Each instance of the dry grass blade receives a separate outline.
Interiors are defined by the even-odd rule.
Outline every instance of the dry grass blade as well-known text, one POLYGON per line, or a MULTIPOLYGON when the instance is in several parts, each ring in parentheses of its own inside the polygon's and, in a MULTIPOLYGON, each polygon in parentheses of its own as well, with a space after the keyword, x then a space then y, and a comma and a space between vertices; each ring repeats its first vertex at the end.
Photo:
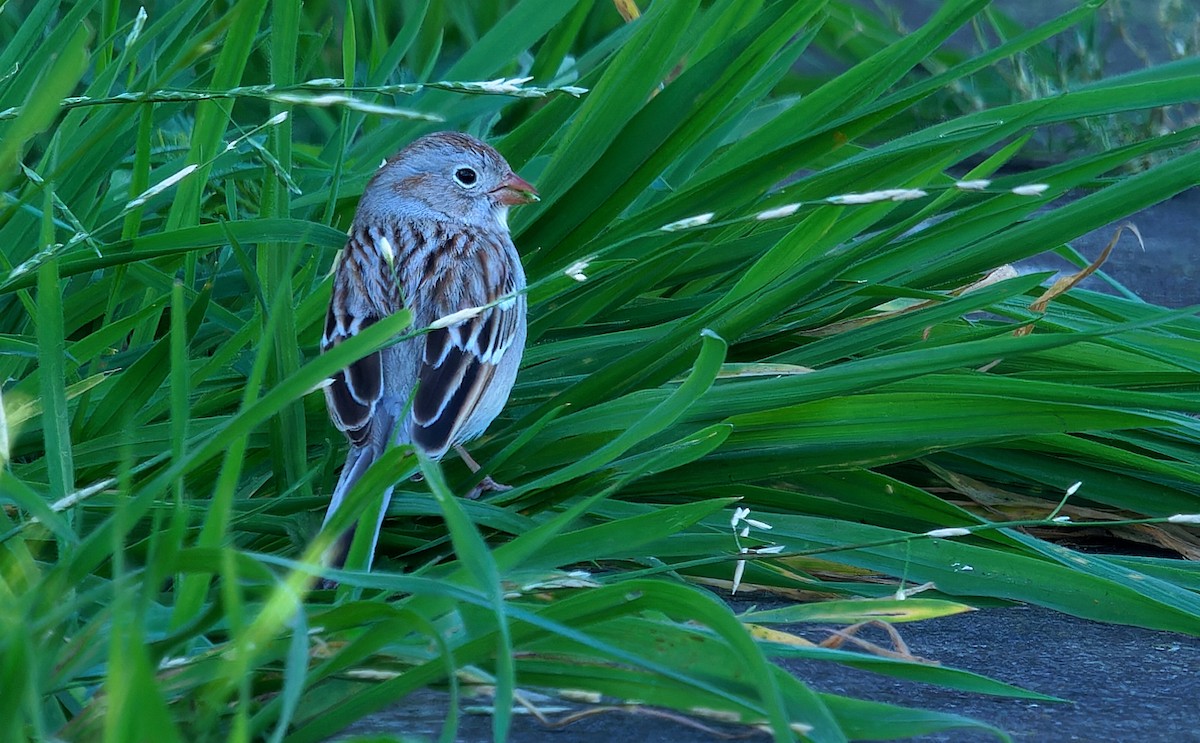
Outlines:
POLYGON ((596 706, 567 713, 556 719, 550 717, 528 701, 521 698, 521 703, 542 726, 551 730, 561 730, 581 721, 596 716, 614 714, 645 717, 666 720, 691 730, 713 738, 724 740, 740 740, 759 736, 760 732, 754 728, 730 731, 715 728, 691 717, 661 709, 634 704, 596 706))
MULTIPOLYGON (((832 336, 937 305, 940 300, 923 300, 895 309, 887 309, 886 305, 876 308, 875 312, 865 317, 848 319, 810 330, 806 334, 816 337, 832 336)), ((1017 277, 1019 273, 1010 265, 1005 264, 990 271, 982 278, 949 291, 945 294, 950 297, 962 296, 988 287, 1009 279, 1017 277)), ((929 331, 928 327, 923 337, 927 340, 929 331)))
MULTIPOLYGON (((1033 312, 1043 313, 1052 301, 1075 287, 1101 267, 1108 258, 1124 230, 1128 229, 1137 239, 1144 252, 1145 248, 1144 240, 1135 224, 1127 222, 1118 227, 1109 242, 1096 259, 1083 269, 1073 274, 1060 278, 1036 300, 1028 306, 1033 312)), ((1033 323, 1014 330, 1014 336, 1024 336, 1033 332, 1033 323)))
POLYGON ((613 0, 613 4, 622 18, 627 23, 631 22, 641 16, 641 12, 635 0, 613 0))
POLYGON ((940 662, 913 655, 897 629, 889 623, 878 620, 857 623, 843 629, 831 629, 827 631, 832 635, 820 643, 821 647, 836 649, 848 643, 877 656, 936 666, 940 666, 940 662), (882 629, 888 636, 893 646, 889 649, 856 636, 867 628, 882 629))

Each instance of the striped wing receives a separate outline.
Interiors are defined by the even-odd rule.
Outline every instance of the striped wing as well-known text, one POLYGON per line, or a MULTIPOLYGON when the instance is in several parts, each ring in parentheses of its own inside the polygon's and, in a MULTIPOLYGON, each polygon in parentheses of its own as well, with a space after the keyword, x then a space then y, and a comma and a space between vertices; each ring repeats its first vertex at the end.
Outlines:
MULTIPOLYGON (((363 445, 370 435, 370 424, 383 391, 382 360, 379 352, 373 352, 333 375, 325 390, 327 405, 333 422, 338 429, 346 433, 351 442, 356 445, 363 445)), ((353 325, 341 323, 331 308, 326 319, 326 334, 322 341, 322 352, 326 352, 363 328, 377 321, 378 317, 357 318, 358 322, 353 325)))
MULTIPOLYGON (((330 303, 327 313, 321 345, 322 352, 326 352, 400 308, 399 292, 380 252, 379 235, 367 233, 352 235, 338 260, 330 303)), ((374 352, 359 359, 332 376, 324 390, 331 419, 337 428, 346 433, 352 444, 363 445, 371 438, 378 404, 384 395, 383 362, 381 352, 374 352)), ((386 441, 385 433, 377 440, 386 441)), ((392 426, 390 420, 383 425, 392 426)))
MULTIPOLYGON (((508 390, 496 390, 492 385, 497 369, 520 333, 525 303, 524 296, 510 297, 472 317, 447 327, 430 331, 426 336, 411 417, 410 435, 413 442, 435 457, 444 454, 448 448, 482 432, 467 426, 489 394, 507 394, 508 390)), ((517 290, 516 273, 510 265, 496 260, 504 251, 478 251, 477 258, 480 262, 493 261, 489 265, 469 272, 458 266, 459 279, 467 289, 455 307, 434 301, 444 310, 441 316, 494 302, 517 290)))

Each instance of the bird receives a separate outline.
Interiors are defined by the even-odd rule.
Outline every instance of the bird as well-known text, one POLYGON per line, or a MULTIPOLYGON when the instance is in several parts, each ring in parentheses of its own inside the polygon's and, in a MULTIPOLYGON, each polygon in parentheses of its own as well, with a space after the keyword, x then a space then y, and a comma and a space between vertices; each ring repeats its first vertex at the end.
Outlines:
MULTIPOLYGON (((413 315, 411 330, 446 325, 406 339, 357 360, 335 374, 323 387, 332 424, 346 435, 350 447, 324 519, 327 524, 363 473, 391 446, 410 445, 437 461, 453 447, 473 471, 480 469, 461 445, 480 436, 504 408, 514 384, 526 340, 526 277, 507 225, 509 207, 538 201, 537 189, 516 174, 497 150, 469 134, 446 131, 421 136, 386 161, 376 171, 361 196, 345 245, 335 260, 331 295, 320 346, 323 354, 383 318, 407 308, 413 315)), ((333 569, 343 566, 355 531, 341 534, 322 560, 333 569)), ((371 565, 392 488, 387 488, 371 540, 367 568, 371 565)), ((484 477, 471 496, 485 490, 508 488, 484 477)))

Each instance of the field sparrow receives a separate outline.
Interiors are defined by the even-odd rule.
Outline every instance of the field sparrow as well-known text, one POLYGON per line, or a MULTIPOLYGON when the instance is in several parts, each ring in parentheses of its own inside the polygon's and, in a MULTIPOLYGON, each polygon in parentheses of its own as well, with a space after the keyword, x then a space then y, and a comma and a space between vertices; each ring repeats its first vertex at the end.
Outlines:
MULTIPOLYGON (((516 175, 495 148, 462 133, 440 132, 417 139, 382 165, 368 184, 359 203, 346 246, 338 256, 321 348, 326 351, 383 317, 407 307, 413 314, 413 328, 424 328, 454 312, 479 307, 525 289, 526 279, 507 226, 508 207, 538 200, 534 187, 516 175)), ((454 446, 473 470, 478 468, 460 445, 481 435, 505 405, 517 374, 526 336, 526 298, 520 293, 470 318, 399 343, 358 360, 334 376, 324 391, 331 420, 349 439, 350 448, 326 516, 327 522, 360 476, 390 445, 411 444, 436 460, 454 446)), ((335 567, 343 564, 354 531, 340 538, 325 560, 335 567)), ((382 510, 370 544, 373 555, 382 523, 382 510)), ((501 487, 486 477, 481 488, 501 487)), ((384 512, 393 491, 384 494, 384 512)))

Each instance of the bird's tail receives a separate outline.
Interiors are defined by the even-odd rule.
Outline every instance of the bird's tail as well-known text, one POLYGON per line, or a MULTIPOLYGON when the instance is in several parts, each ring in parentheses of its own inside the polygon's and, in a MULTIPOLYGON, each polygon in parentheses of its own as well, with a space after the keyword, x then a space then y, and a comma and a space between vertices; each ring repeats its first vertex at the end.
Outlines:
MULTIPOLYGON (((361 447, 352 446, 335 488, 324 520, 326 524, 340 506, 354 485, 382 453, 379 447, 369 444, 361 447)), ((353 541, 356 529, 352 526, 340 535, 324 555, 323 564, 334 569, 343 567, 353 541)), ((384 491, 381 509, 372 535, 366 567, 370 568, 386 511, 393 492, 393 487, 389 487, 384 491)))

